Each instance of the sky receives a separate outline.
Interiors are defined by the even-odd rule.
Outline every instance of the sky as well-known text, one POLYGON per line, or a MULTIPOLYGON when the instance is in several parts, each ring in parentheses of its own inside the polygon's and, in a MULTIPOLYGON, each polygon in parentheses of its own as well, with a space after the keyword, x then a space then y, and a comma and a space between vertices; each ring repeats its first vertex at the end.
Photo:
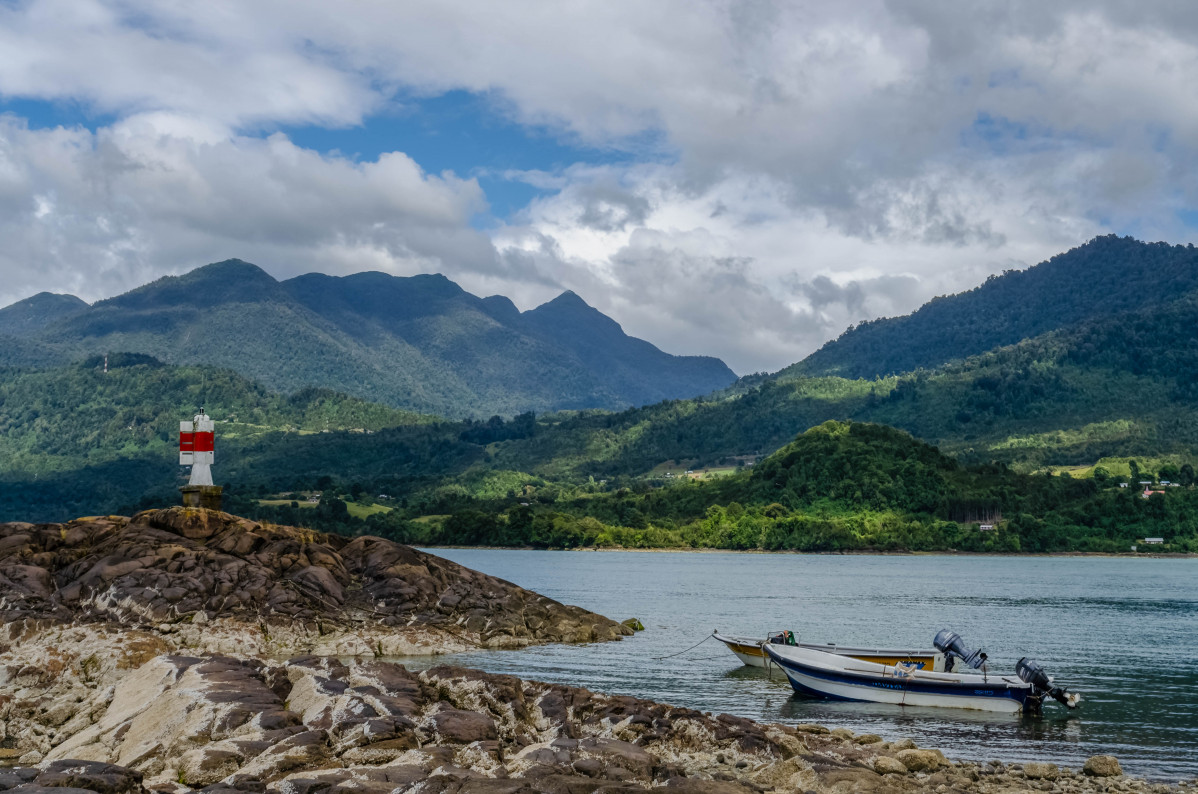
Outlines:
POLYGON ((1191 2, 857 0, 853 3, 683 0, 567 2, 355 1, 0 0, 0 306, 44 290, 95 300, 232 256, 254 262, 279 279, 310 272, 443 273, 477 295, 505 294, 527 310, 568 289, 668 353, 718 355, 740 374, 781 369, 863 319, 908 313, 932 297, 968 289, 1005 270, 1027 267, 1105 233, 1187 244, 1198 236, 1198 5, 1191 2))

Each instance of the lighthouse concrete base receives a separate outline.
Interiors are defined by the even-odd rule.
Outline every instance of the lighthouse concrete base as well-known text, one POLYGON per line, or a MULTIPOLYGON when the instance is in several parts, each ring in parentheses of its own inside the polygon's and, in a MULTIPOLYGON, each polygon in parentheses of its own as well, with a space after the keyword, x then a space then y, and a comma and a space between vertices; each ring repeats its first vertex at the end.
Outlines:
POLYGON ((188 485, 180 487, 183 507, 200 507, 220 511, 222 507, 222 490, 221 486, 203 485, 188 485))

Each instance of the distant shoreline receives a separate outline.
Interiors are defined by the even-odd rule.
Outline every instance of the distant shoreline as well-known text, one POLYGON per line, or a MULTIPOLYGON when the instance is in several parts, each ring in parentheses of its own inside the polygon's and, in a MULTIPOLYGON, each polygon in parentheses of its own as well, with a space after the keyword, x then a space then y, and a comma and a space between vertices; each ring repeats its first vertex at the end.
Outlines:
POLYGON ((544 548, 534 547, 408 544, 418 549, 439 550, 544 551, 665 553, 672 552, 694 554, 728 553, 739 554, 776 555, 783 554, 813 556, 890 556, 909 557, 932 556, 981 557, 1015 557, 1030 558, 1053 557, 1079 557, 1137 559, 1183 559, 1198 558, 1198 553, 1096 552, 1067 551, 1061 552, 980 552, 958 551, 889 551, 867 550, 821 551, 662 547, 656 548, 610 547, 544 548))

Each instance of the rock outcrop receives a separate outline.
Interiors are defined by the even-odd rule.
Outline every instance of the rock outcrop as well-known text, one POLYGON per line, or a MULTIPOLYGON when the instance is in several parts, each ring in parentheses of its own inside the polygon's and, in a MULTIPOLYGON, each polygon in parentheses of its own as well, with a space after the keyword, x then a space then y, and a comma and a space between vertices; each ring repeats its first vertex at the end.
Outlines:
POLYGON ((1043 763, 1011 766, 950 761, 937 750, 814 725, 764 725, 745 719, 445 665, 416 673, 378 656, 564 641, 607 640, 632 632, 632 628, 380 538, 343 538, 287 527, 268 527, 214 511, 174 508, 134 516, 89 518, 62 525, 0 524, 0 791, 16 794, 235 794, 384 794, 630 793, 663 787, 678 794, 748 794, 768 791, 915 793, 1050 791, 1079 792, 1194 790, 1126 779, 1115 758, 1095 756, 1082 773, 1043 763))
POLYGON ((693 794, 812 791, 822 794, 930 792, 1105 791, 1167 792, 1187 789, 1120 778, 1098 778, 1046 764, 1009 765, 951 762, 937 751, 816 726, 766 725, 724 714, 714 715, 647 701, 446 666, 415 674, 398 664, 374 660, 344 662, 310 655, 281 662, 214 656, 163 655, 151 659, 113 686, 97 686, 81 697, 57 701, 49 711, 37 700, 9 700, 1 711, 8 735, 25 750, 27 767, 0 771, 0 791, 32 792, 84 790, 106 794, 264 792, 283 794, 345 794, 367 792, 484 794, 628 792, 659 788, 693 794))
POLYGON ((605 641, 632 633, 631 628, 420 551, 377 537, 349 538, 290 527, 269 526, 208 509, 175 508, 143 512, 131 518, 110 516, 79 519, 66 524, 0 524, 0 619, 7 627, 10 642, 48 627, 76 623, 101 624, 139 630, 162 637, 171 649, 283 656, 306 652, 336 655, 405 655, 481 647, 504 648, 547 642, 605 641))

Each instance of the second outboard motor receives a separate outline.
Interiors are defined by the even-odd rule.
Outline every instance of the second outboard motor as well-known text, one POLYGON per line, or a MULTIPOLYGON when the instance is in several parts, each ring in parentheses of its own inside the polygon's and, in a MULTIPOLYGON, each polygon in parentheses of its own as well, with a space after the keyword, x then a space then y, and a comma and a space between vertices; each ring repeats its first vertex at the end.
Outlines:
MULTIPOLYGON (((945 629, 938 632, 933 641, 934 646, 951 660, 958 657, 966 664, 975 669, 981 668, 987 659, 986 654, 980 650, 970 650, 966 648, 960 635, 950 630, 945 629)), ((946 665, 947 671, 956 665, 946 665)))
POLYGON ((1053 680, 1036 661, 1027 657, 1022 657, 1016 664, 1016 672, 1019 678, 1032 686, 1032 694, 1026 706, 1032 713, 1037 713, 1045 695, 1050 696, 1070 709, 1076 709, 1081 699, 1080 693, 1070 693, 1064 688, 1053 686, 1053 680))

